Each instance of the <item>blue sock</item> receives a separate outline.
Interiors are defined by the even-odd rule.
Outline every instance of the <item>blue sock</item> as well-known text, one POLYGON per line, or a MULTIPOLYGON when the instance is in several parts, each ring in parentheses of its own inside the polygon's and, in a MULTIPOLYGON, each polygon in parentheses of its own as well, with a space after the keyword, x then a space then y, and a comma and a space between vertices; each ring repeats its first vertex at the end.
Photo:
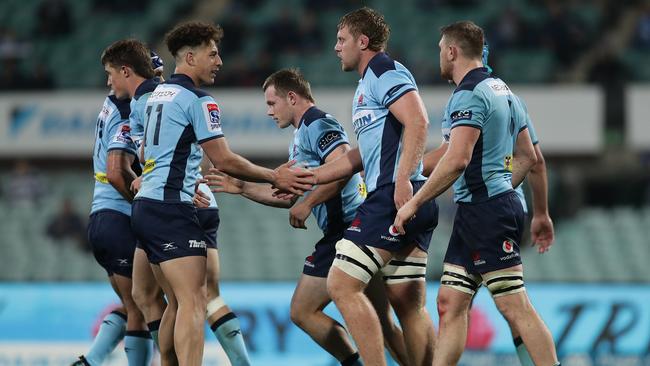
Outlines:
POLYGON ((363 366, 363 364, 361 361, 360 356, 358 352, 355 352, 355 353, 349 356, 344 360, 341 363, 342 366, 363 366))
POLYGON ((210 327, 220 343, 233 366, 247 366, 251 364, 249 359, 238 319, 234 313, 230 312, 213 323, 210 327))
POLYGON ((126 325, 126 315, 118 312, 111 312, 110 314, 106 315, 92 344, 90 349, 85 357, 90 366, 101 365, 107 356, 113 351, 124 336, 126 325))
POLYGON ((522 366, 534 366, 534 364, 521 337, 517 337, 513 339, 513 340, 516 350, 517 356, 522 366))
POLYGON ((153 345, 154 343, 148 331, 142 330, 138 331, 126 331, 126 335, 124 339, 124 344, 129 366, 135 366, 150 365, 153 355, 153 345))

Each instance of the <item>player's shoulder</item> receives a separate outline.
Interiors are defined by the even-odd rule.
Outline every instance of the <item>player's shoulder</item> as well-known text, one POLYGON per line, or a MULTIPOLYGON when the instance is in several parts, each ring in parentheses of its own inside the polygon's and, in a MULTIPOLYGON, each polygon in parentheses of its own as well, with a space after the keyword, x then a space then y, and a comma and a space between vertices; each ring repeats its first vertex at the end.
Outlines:
MULTIPOLYGON (((104 105, 105 109, 108 105, 111 110, 106 112, 110 116, 112 112, 116 112, 116 118, 119 114, 119 119, 128 119, 130 112, 130 107, 131 99, 128 98, 124 99, 118 99, 115 95, 111 94, 106 99, 104 105)), ((104 109, 101 111, 104 113, 104 109)))
POLYGON ((163 85, 175 86, 179 87, 184 91, 186 95, 192 95, 197 98, 201 98, 208 97, 212 98, 209 93, 195 86, 191 78, 184 74, 173 74, 163 85))
POLYGON ((365 71, 364 72, 364 80, 367 74, 369 76, 373 76, 366 79, 373 80, 377 80, 385 78, 394 73, 402 73, 411 76, 410 71, 401 63, 392 59, 387 53, 381 52, 371 58, 365 71))
POLYGON ((160 83, 162 81, 157 77, 153 77, 155 78, 145 80, 136 88, 133 99, 135 101, 139 100, 143 95, 153 92, 160 83))
POLYGON ((336 120, 332 115, 325 112, 314 106, 306 111, 302 117, 300 122, 300 126, 303 126, 307 129, 312 128, 316 128, 323 123, 329 124, 334 123, 339 124, 336 120))

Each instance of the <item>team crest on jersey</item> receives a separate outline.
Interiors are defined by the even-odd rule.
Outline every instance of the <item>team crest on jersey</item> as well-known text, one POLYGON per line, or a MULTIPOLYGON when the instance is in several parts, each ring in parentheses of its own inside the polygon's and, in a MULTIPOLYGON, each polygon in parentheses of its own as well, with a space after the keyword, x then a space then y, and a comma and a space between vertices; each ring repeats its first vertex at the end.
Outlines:
POLYGON ((362 93, 360 94, 359 95, 359 96, 357 100, 357 106, 365 106, 366 104, 364 102, 364 94, 362 93))
POLYGON ((217 104, 213 102, 203 102, 204 115, 205 113, 207 127, 210 132, 219 132, 221 128, 220 119, 220 110, 217 104))
POLYGON ((120 127, 120 128, 114 137, 114 142, 120 142, 118 143, 128 144, 132 142, 133 141, 130 134, 131 130, 131 129, 127 122, 120 127))
POLYGON ((98 117, 98 119, 103 120, 101 121, 106 121, 113 110, 106 102, 102 107, 102 108, 98 117))
POLYGON ((452 124, 458 121, 463 120, 471 120, 472 116, 472 111, 470 110, 459 110, 451 113, 450 117, 452 124))

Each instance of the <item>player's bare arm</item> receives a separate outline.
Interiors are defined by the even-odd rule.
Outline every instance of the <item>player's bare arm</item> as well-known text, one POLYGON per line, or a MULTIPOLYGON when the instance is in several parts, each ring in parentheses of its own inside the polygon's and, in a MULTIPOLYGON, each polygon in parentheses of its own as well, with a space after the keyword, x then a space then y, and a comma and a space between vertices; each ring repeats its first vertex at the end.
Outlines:
POLYGON ((419 207, 424 203, 436 197, 448 189, 458 178, 465 170, 471 159, 474 147, 480 135, 481 131, 477 128, 466 126, 459 126, 451 130, 450 139, 447 150, 421 189, 403 207, 399 209, 393 224, 400 234, 405 234, 404 226, 413 216, 419 207))
POLYGON ((281 176, 277 170, 273 170, 256 165, 239 155, 231 151, 225 139, 219 138, 207 141, 201 145, 204 151, 216 168, 234 177, 248 181, 255 182, 268 182, 280 189, 299 195, 312 188, 312 172, 302 169, 286 169, 281 176))
POLYGON ((227 193, 237 195, 241 195, 246 198, 259 203, 269 206, 281 208, 290 208, 296 200, 286 200, 277 198, 273 196, 273 189, 271 185, 266 183, 257 183, 249 182, 232 177, 217 169, 213 168, 204 177, 205 183, 209 186, 212 192, 219 193, 227 193))
MULTIPOLYGON (((348 182, 349 178, 345 178, 329 183, 320 185, 312 192, 301 201, 294 205, 290 210, 289 220, 292 227, 306 229, 305 222, 309 216, 313 208, 322 203, 325 202, 339 194, 348 182)), ((347 144, 342 144, 336 148, 326 157, 325 162, 326 163, 333 161, 344 155, 352 148, 347 144)))
POLYGON ((447 150, 448 143, 444 140, 440 145, 440 146, 435 149, 428 152, 423 156, 423 175, 429 177, 433 171, 440 160, 447 150))
POLYGON ((138 177, 131 168, 131 166, 135 159, 134 155, 121 150, 112 150, 108 152, 107 161, 107 178, 109 182, 127 201, 132 202, 135 194, 130 190, 132 182, 138 177))
POLYGON ((528 175, 528 182, 532 192, 533 212, 533 217, 531 223, 531 233, 533 245, 538 245, 538 253, 544 253, 548 251, 552 245, 554 240, 554 226, 548 210, 548 191, 546 165, 539 144, 534 145, 537 161, 531 169, 528 175))
POLYGON ((512 180, 512 184, 513 188, 518 187, 525 178, 531 168, 536 162, 537 160, 534 148, 527 128, 524 128, 518 135, 514 152, 513 157, 512 180))
POLYGON ((404 205, 413 195, 413 190, 410 180, 412 173, 416 170, 423 155, 427 136, 428 119, 424 105, 417 91, 413 90, 405 94, 392 104, 390 105, 389 110, 404 127, 402 138, 402 151, 398 165, 395 187, 394 201, 397 209, 404 205))
POLYGON ((342 179, 348 179, 353 175, 363 170, 363 167, 360 152, 358 148, 354 148, 341 155, 337 158, 319 167, 312 170, 314 175, 313 178, 314 184, 324 184, 333 182, 342 179))

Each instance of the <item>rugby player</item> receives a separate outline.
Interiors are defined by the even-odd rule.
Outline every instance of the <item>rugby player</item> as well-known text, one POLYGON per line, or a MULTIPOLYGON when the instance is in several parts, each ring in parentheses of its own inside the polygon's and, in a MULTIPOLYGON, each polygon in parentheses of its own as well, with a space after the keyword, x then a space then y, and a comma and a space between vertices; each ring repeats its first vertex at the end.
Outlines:
POLYGON ((222 64, 217 46, 222 36, 221 27, 199 22, 186 22, 176 26, 165 37, 167 47, 177 63, 175 73, 163 84, 158 85, 147 100, 143 144, 144 169, 142 183, 133 204, 132 225, 153 269, 157 281, 167 296, 168 303, 160 322, 159 341, 163 364, 201 365, 205 338, 203 325, 207 306, 206 273, 207 239, 192 202, 195 181, 199 170, 201 147, 216 167, 234 176, 271 183, 285 190, 300 193, 299 189, 307 190, 311 188, 310 173, 292 169, 288 163, 276 171, 254 165, 229 149, 221 131, 220 108, 214 99, 198 86, 213 84, 215 76, 222 64))
MULTIPOLYGON (((290 223, 293 227, 306 229, 305 222, 312 211, 324 236, 316 243, 313 253, 306 258, 302 274, 292 297, 290 313, 292 321, 343 365, 359 365, 359 356, 349 339, 348 334, 343 326, 322 311, 331 300, 327 292, 326 280, 335 255, 335 247, 354 217, 356 210, 363 200, 365 186, 359 174, 320 186, 297 202, 297 197, 291 200, 276 198, 270 185, 242 181, 222 174, 205 176, 214 191, 241 195, 256 202, 271 206, 290 209, 290 223)), ((317 108, 308 82, 297 69, 284 69, 271 74, 262 85, 267 106, 267 114, 273 118, 279 128, 295 127, 294 137, 289 149, 289 160, 295 160, 306 166, 316 166, 335 160, 350 150, 349 141, 343 128, 334 117, 317 108)), ((385 304, 385 295, 381 286, 369 295, 380 317, 389 350, 402 365, 407 362, 403 337, 399 328, 394 325, 389 308, 385 304)), ((200 204, 205 204, 203 197, 197 197, 200 204)))
POLYGON ((559 365, 551 334, 531 304, 525 291, 519 247, 524 225, 523 207, 513 188, 519 185, 536 161, 535 151, 526 127, 516 129, 515 116, 520 106, 515 102, 509 88, 502 80, 492 77, 482 61, 484 38, 482 29, 471 22, 462 21, 441 28, 442 37, 439 43, 441 72, 442 77, 451 81, 457 86, 447 105, 442 126, 448 146, 422 189, 398 211, 394 224, 399 233, 408 232, 407 222, 414 217, 419 206, 442 193, 453 184, 458 207, 451 238, 445 258, 438 299, 440 330, 433 365, 457 364, 463 351, 467 332, 467 314, 473 296, 480 284, 484 283, 492 295, 498 309, 512 327, 519 332, 535 365, 559 365), (515 150, 518 156, 513 160, 515 150))

